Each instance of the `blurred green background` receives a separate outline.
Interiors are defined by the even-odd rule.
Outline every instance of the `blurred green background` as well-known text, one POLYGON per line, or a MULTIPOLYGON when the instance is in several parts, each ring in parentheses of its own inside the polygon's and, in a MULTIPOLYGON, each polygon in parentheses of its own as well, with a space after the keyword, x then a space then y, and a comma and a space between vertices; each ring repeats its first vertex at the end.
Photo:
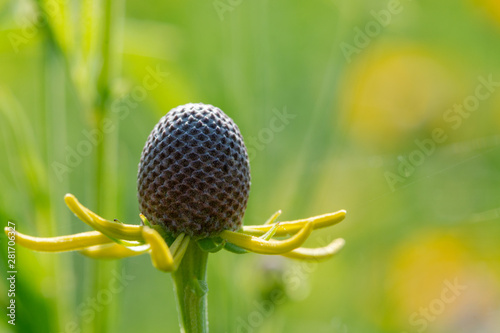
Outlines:
MULTIPOLYGON (((220 106, 238 125, 251 152, 252 188, 244 223, 261 224, 279 208, 285 221, 343 209, 348 211, 346 220, 334 228, 315 232, 307 245, 320 246, 337 237, 346 238, 346 246, 335 258, 321 263, 306 264, 281 258, 220 252, 210 256, 208 269, 210 331, 214 332, 437 332, 492 333, 500 330, 500 4, 495 0, 288 1, 282 0, 161 1, 113 0, 52 1, 0 0, 0 217, 3 224, 13 221, 20 232, 40 236, 54 236, 90 230, 65 208, 63 195, 71 191, 82 203, 107 218, 139 224, 135 179, 141 150, 152 127, 169 109, 192 101, 220 106), (161 71, 155 86, 144 84, 145 76, 161 71), (287 295, 279 304, 268 299, 275 290, 287 295), (284 121, 276 115, 290 114, 284 121)), ((178 332, 178 323, 170 276, 153 268, 147 255, 115 262, 94 262, 75 253, 53 254, 34 253, 17 246, 16 326, 9 325, 5 314, 0 322, 1 332, 178 332), (118 279, 122 280, 120 291, 92 306, 92 299, 118 279)), ((0 306, 7 312, 7 241, 1 236, 0 306)))

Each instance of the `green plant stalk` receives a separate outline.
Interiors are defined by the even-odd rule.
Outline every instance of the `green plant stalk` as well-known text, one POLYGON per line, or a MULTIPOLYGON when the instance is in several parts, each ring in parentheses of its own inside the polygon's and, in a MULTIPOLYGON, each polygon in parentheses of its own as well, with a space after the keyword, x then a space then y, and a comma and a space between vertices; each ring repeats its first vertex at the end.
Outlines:
MULTIPOLYGON (((59 152, 63 152, 66 141, 64 132, 65 124, 66 107, 65 100, 65 88, 66 81, 64 69, 60 66, 62 62, 63 58, 56 48, 55 43, 49 37, 44 44, 44 56, 43 76, 44 96, 43 111, 45 128, 47 161, 61 160, 61 156, 57 156, 59 152)), ((59 330, 64 330, 66 325, 71 319, 71 307, 74 295, 70 292, 70 286, 74 280, 74 274, 67 268, 72 266, 72 259, 69 257, 54 256, 51 261, 53 262, 53 268, 55 276, 67 282, 63 284, 55 282, 51 289, 54 289, 57 294, 56 298, 57 302, 57 316, 59 323, 59 330)), ((59 202, 61 193, 64 193, 60 182, 50 182, 48 194, 48 203, 43 202, 41 206, 36 208, 36 212, 41 212, 47 209, 51 211, 47 219, 41 221, 50 221, 51 234, 57 234, 58 232, 65 234, 69 228, 63 224, 56 225, 56 221, 66 220, 67 214, 60 205, 53 204, 59 202)))
MULTIPOLYGON (((117 131, 104 137, 103 125, 104 119, 109 118, 108 110, 111 97, 110 86, 115 74, 116 60, 113 51, 113 40, 117 18, 118 14, 115 7, 123 2, 119 0, 103 0, 102 5, 102 20, 100 38, 97 55, 100 66, 97 77, 94 83, 97 91, 97 95, 91 105, 91 110, 93 125, 103 136, 101 141, 96 145, 95 160, 95 189, 96 210, 105 216, 116 211, 116 196, 115 192, 116 176, 112 169, 113 163, 109 161, 116 161, 115 156, 109 156, 116 151, 117 131)), ((96 262, 93 266, 93 285, 91 294, 95 294, 107 286, 112 270, 119 268, 117 263, 96 262)), ((93 321, 85 326, 87 332, 102 333, 109 331, 110 315, 116 302, 113 302, 97 313, 93 321)), ((68 75, 71 75, 70 59, 61 47, 50 24, 44 24, 45 29, 48 39, 48 44, 54 51, 62 56, 68 75)), ((41 13, 46 13, 43 9, 43 1, 37 0, 37 4, 41 13)), ((45 17, 46 22, 50 21, 50 17, 45 17)))
POLYGON ((172 275, 174 283, 174 290, 176 295, 180 326, 181 332, 190 333, 204 333, 208 332, 208 321, 207 300, 208 288, 206 280, 207 265, 208 259, 208 252, 201 250, 195 241, 191 241, 188 247, 179 267, 172 275))
MULTIPOLYGON (((106 0, 103 2, 100 41, 97 54, 100 67, 95 84, 97 92, 93 105, 92 114, 95 127, 103 138, 96 144, 95 167, 95 189, 96 209, 104 215, 109 215, 116 211, 116 176, 112 166, 117 157, 113 156, 116 151, 116 141, 117 129, 111 133, 104 132, 104 121, 111 118, 109 107, 111 96, 111 83, 116 73, 116 69, 112 60, 115 55, 113 48, 113 36, 115 32, 116 15, 113 11, 115 0, 106 0)), ((97 261, 93 268, 94 273, 93 280, 92 294, 96 295, 101 290, 107 288, 111 277, 112 271, 118 269, 120 263, 97 261)), ((115 296, 113 301, 97 313, 89 330, 94 333, 102 333, 107 332, 111 329, 112 317, 116 310, 117 301, 115 296)))

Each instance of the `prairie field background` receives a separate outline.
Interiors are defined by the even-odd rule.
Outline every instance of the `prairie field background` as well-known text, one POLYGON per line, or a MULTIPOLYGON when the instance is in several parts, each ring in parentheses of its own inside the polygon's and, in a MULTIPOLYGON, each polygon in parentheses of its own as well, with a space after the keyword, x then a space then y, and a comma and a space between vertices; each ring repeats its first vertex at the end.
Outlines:
MULTIPOLYGON (((0 218, 4 227, 11 220, 21 233, 47 237, 91 230, 64 206, 64 193, 74 193, 82 203, 106 218, 139 224, 136 190, 137 167, 144 142, 155 124, 171 108, 194 101, 218 106, 238 124, 251 155, 252 187, 244 224, 260 224, 280 208, 283 221, 347 209, 347 218, 337 226, 313 233, 307 246, 321 246, 340 236, 347 241, 343 250, 332 259, 316 264, 254 254, 238 255, 223 251, 210 256, 208 269, 210 330, 214 332, 268 332, 499 333, 500 329, 500 3, 494 0, 308 1, 262 0, 180 1, 94 0, 0 0, 0 218)), ((8 324, 7 237, 1 233, 0 280, 1 332, 177 332, 178 321, 171 277, 153 268, 147 255, 116 261, 93 261, 76 253, 44 254, 16 247, 16 326, 8 324)))

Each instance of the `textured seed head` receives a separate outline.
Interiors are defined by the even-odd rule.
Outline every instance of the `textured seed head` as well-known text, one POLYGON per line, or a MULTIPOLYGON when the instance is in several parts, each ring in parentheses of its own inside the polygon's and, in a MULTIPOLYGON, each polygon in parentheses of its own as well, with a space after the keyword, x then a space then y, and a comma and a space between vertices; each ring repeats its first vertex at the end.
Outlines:
POLYGON ((238 127, 223 111, 216 107, 199 103, 183 105, 173 109, 164 116, 154 128, 149 136, 142 152, 138 174, 138 198, 141 211, 152 224, 160 225, 168 232, 174 235, 184 233, 195 238, 213 237, 224 230, 235 230, 240 229, 250 189, 250 169, 247 151, 238 127))

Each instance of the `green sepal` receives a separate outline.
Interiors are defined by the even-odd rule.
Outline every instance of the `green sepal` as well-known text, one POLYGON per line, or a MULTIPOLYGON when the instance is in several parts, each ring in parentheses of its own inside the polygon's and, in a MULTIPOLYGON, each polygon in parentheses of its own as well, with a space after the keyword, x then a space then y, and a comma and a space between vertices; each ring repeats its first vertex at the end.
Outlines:
POLYGON ((216 238, 206 238, 197 240, 198 245, 202 250, 206 252, 215 253, 221 250, 224 247, 225 241, 218 237, 216 238))
POLYGON ((227 241, 224 245, 224 249, 229 250, 227 251, 235 253, 237 254, 241 254, 248 253, 248 251, 232 243, 228 242, 227 241))

